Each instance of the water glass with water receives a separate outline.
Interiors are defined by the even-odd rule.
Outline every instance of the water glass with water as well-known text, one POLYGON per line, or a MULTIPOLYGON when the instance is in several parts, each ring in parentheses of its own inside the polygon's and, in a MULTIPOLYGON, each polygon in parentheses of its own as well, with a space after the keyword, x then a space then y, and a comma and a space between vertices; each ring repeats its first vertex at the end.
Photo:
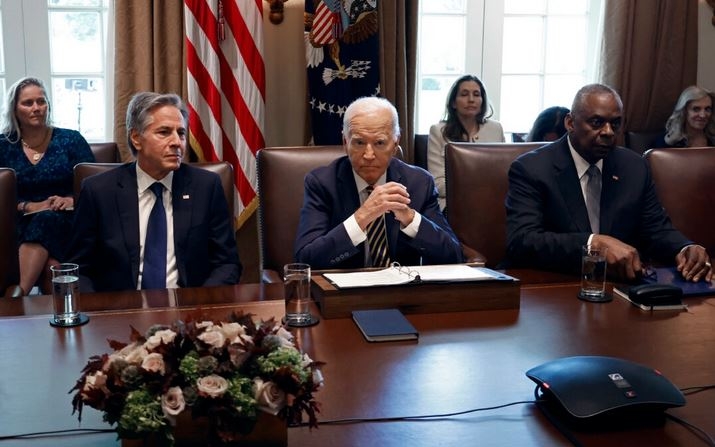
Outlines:
POLYGON ((317 319, 311 314, 311 300, 310 288, 311 278, 310 280, 311 270, 310 265, 303 263, 292 263, 284 265, 285 322, 287 325, 299 327, 304 326, 309 326, 316 323, 317 319))
POLYGON ((88 318, 80 313, 79 269, 78 264, 68 263, 62 263, 62 264, 51 266, 52 280, 53 307, 54 313, 50 323, 54 326, 66 327, 79 325, 87 322, 88 318))
POLYGON ((593 246, 587 245, 582 247, 582 269, 580 290, 578 296, 581 299, 593 302, 605 302, 613 299, 606 292, 606 269, 607 263, 606 259, 607 251, 607 247, 603 247, 597 248, 593 246))

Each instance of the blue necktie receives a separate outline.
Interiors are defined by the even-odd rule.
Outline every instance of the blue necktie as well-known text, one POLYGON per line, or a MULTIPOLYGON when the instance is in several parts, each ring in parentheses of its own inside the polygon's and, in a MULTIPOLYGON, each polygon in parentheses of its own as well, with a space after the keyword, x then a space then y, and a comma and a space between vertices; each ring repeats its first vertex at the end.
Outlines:
POLYGON ((156 196, 155 203, 151 211, 148 221, 145 242, 141 289, 147 289, 166 288, 166 268, 167 246, 167 228, 166 215, 163 203, 163 184, 156 182, 149 187, 156 196))

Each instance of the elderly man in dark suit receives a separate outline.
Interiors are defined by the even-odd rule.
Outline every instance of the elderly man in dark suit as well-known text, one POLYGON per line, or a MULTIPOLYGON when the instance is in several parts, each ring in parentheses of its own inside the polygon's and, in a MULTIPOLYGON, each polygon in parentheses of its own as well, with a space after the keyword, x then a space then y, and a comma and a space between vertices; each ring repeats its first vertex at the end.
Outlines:
POLYGON ((220 181, 216 174, 181 163, 186 147, 186 133, 188 114, 181 100, 176 94, 137 93, 129 103, 127 113, 128 142, 137 160, 104 173, 87 178, 83 183, 77 206, 74 229, 70 244, 70 261, 80 265, 82 290, 93 291, 209 286, 238 283, 241 272, 232 221, 220 181))
POLYGON ((461 246, 439 208, 434 180, 429 173, 393 157, 399 149, 398 143, 400 135, 397 112, 389 101, 375 97, 365 97, 355 101, 346 109, 343 120, 343 138, 347 154, 327 166, 315 169, 306 176, 304 199, 295 246, 296 261, 308 263, 314 268, 358 268, 368 266, 385 266, 395 261, 405 265, 457 263, 462 261, 461 246))
POLYGON ((616 139, 622 123, 622 102, 618 94, 608 86, 593 83, 580 89, 565 120, 567 135, 553 143, 521 156, 512 163, 509 173, 509 187, 506 201, 507 219, 507 262, 509 266, 522 266, 574 272, 580 269, 581 246, 588 244, 597 247, 607 247, 607 261, 610 273, 624 279, 635 279, 644 269, 641 255, 665 264, 675 264, 685 278, 692 281, 711 280, 710 258, 703 247, 696 245, 673 227, 658 199, 647 163, 636 152, 616 146, 616 139))

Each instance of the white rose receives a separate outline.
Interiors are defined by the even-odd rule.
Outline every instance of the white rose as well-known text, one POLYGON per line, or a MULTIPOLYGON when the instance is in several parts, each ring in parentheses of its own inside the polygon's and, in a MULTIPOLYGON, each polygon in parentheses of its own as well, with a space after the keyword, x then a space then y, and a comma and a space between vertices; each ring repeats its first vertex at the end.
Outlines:
POLYGON ((152 353, 143 358, 142 362, 141 367, 147 371, 152 372, 157 372, 164 376, 165 372, 165 364, 162 355, 158 353, 152 353))
POLYGON ((135 345, 134 348, 124 355, 124 358, 127 362, 137 364, 141 364, 144 358, 148 355, 148 351, 141 345, 135 345))
POLYGON ((198 335, 198 339, 215 348, 222 348, 226 340, 226 339, 223 333, 219 328, 213 328, 198 335))
POLYGON ((274 382, 268 381, 264 381, 260 378, 254 378, 253 389, 255 398, 258 406, 262 411, 275 415, 286 405, 286 397, 285 392, 278 387, 274 382))
POLYGON ((201 328, 205 328, 209 329, 213 327, 214 325, 215 324, 211 321, 204 321, 202 322, 196 323, 196 328, 201 329, 201 328))
POLYGON ((164 414, 171 422, 173 426, 175 423, 175 417, 185 409, 185 401, 181 387, 170 387, 161 399, 161 405, 164 414))
POLYGON ((228 381, 223 377, 216 375, 211 375, 197 379, 197 388, 200 394, 214 398, 222 396, 228 390, 228 381))
POLYGON ((221 330, 226 338, 232 342, 240 336, 245 334, 245 328, 238 323, 227 323, 223 322, 225 323, 221 323, 221 330))
POLYGON ((294 345, 293 341, 295 337, 287 330, 281 326, 276 332, 275 334, 280 342, 280 346, 285 347, 293 347, 294 345))
POLYGON ((144 347, 149 350, 155 349, 157 347, 161 344, 167 344, 172 343, 175 338, 177 334, 173 331, 169 329, 164 330, 160 330, 156 332, 150 337, 147 340, 144 344, 144 347))

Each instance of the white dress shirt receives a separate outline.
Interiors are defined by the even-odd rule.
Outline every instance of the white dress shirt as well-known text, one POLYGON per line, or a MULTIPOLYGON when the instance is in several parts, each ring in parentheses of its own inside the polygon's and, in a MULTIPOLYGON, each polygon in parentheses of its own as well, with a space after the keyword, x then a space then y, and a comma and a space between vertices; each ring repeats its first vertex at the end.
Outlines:
MULTIPOLYGON (((137 186, 139 206, 139 227, 140 249, 140 261, 139 274, 137 282, 137 289, 141 289, 146 234, 149 216, 156 200, 155 194, 149 189, 151 185, 157 181, 140 168, 137 162, 136 166, 137 174, 137 186)), ((163 202, 166 214, 167 230, 167 273, 166 278, 167 284, 167 288, 178 288, 178 271, 175 253, 173 229, 172 187, 173 175, 173 170, 165 177, 158 181, 164 185, 163 198, 163 202)))

